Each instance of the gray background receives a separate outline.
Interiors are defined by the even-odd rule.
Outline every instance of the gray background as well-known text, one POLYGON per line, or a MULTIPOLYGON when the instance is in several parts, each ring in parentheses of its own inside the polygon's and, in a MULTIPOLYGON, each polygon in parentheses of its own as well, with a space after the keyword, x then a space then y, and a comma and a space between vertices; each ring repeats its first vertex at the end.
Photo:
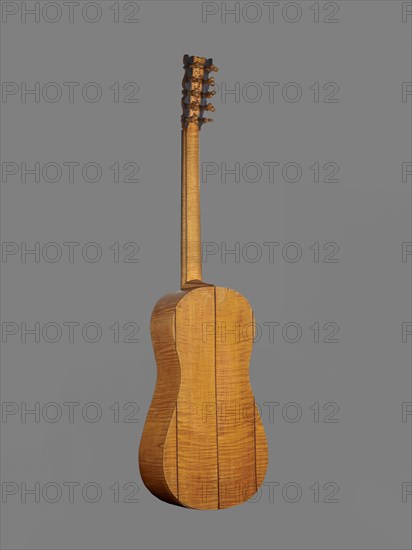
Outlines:
MULTIPOLYGON (((410 95, 402 103, 402 82, 411 81, 411 15, 402 23, 402 1, 319 2, 320 22, 315 22, 314 2, 278 3, 271 22, 263 2, 261 20, 254 22, 258 2, 224 22, 220 12, 202 21, 203 2, 156 1, 118 4, 120 21, 113 22, 115 2, 100 0, 101 20, 90 24, 77 7, 71 23, 66 6, 59 22, 53 4, 37 23, 31 15, 23 23, 22 2, 11 2, 18 10, 1 24, 1 78, 18 86, 19 93, 2 99, 2 162, 32 163, 97 162, 103 170, 100 182, 87 182, 78 171, 72 184, 65 173, 54 183, 28 176, 24 184, 20 173, 2 180, 2 242, 17 242, 18 252, 2 261, 2 320, 19 329, 2 344, 2 399, 4 407, 2 421, 2 548, 14 548, 155 548, 410 549, 410 495, 402 497, 402 487, 410 490, 410 415, 402 416, 411 400, 410 336, 402 338, 402 323, 410 322, 410 255, 402 263, 402 243, 410 241, 411 175, 402 183, 402 163, 410 161, 410 95), (214 122, 201 130, 201 161, 230 166, 254 162, 262 169, 261 181, 222 179, 219 173, 202 183, 202 240, 220 249, 204 263, 204 280, 241 291, 250 301, 263 331, 252 355, 251 380, 269 440, 270 460, 265 486, 254 501, 223 512, 196 512, 158 502, 143 486, 137 467, 138 444, 155 383, 156 370, 149 333, 150 312, 158 298, 179 287, 180 189, 180 124, 181 58, 184 53, 213 57, 220 70, 215 80, 231 89, 239 81, 240 97, 216 95, 214 122), (21 82, 36 83, 58 82, 64 94, 58 102, 20 98, 21 82), (22 242, 30 247, 56 242, 64 253, 60 261, 21 259, 22 242), (138 182, 115 182, 109 168, 114 162, 139 164, 138 182), (36 322, 62 328, 61 340, 53 343, 53 326, 37 343, 31 335, 23 342, 22 323, 31 329, 36 322), (83 99, 80 89, 88 81, 100 84, 103 98, 93 104, 83 99), (82 245, 96 241, 103 253, 95 264, 82 258, 82 245), (88 342, 80 331, 87 322, 96 322, 103 332, 99 342, 88 342), (295 183, 282 178, 282 165, 298 162, 303 176, 295 183), (294 103, 282 97, 282 88, 291 81, 301 86, 302 98, 294 103), (324 163, 339 165, 338 182, 322 182, 324 163), (138 83, 137 103, 124 103, 124 83, 138 83), (327 82, 338 83, 337 103, 324 103, 327 82), (124 263, 127 242, 138 243, 137 262, 124 263), (129 322, 139 325, 138 342, 125 342, 129 322), (295 252, 286 244, 299 244, 303 256, 294 263, 281 255, 295 252), (332 241, 340 246, 333 263, 323 261, 332 250, 321 248, 332 241), (80 81, 72 103, 62 82, 80 81), (271 183, 265 170, 266 162, 280 162, 271 183), (72 263, 62 242, 78 241, 72 263), (279 82, 272 102, 263 82, 279 82), (121 86, 118 104, 108 88, 116 81, 121 86), (70 343, 66 322, 80 323, 70 343), (322 181, 315 183, 311 166, 318 161, 322 181), (137 23, 122 22, 138 4, 137 23), (240 257, 220 254, 240 243, 240 257), (69 420, 67 402, 76 402, 74 421, 69 420), (116 263, 110 245, 119 242, 120 258, 116 263), (114 342, 113 323, 120 324, 120 342, 114 342), (271 343, 267 323, 279 323, 271 343), (24 488, 33 489, 38 482, 39 496, 24 495, 24 488), (308 86, 320 83, 319 103, 308 86), (323 341, 337 324, 336 342, 323 341), (265 242, 278 242, 271 260, 265 242), (39 418, 20 413, 40 406, 39 418), (101 418, 91 423, 95 410, 90 402, 101 408, 101 418), (338 6, 335 24, 323 21, 338 6), (316 263, 311 245, 320 245, 320 259, 316 263), (68 482, 78 483, 70 503, 68 482), (93 502, 95 486, 101 488, 101 500, 93 502), (252 101, 254 88, 262 91, 261 100, 252 101), (315 322, 320 324, 319 342, 314 341, 315 322), (62 419, 51 422, 56 410, 62 410, 62 419), (251 261, 257 250, 263 253, 258 261, 251 261), (302 337, 292 343, 298 326, 302 337)), ((95 18, 93 5, 85 17, 95 18)))

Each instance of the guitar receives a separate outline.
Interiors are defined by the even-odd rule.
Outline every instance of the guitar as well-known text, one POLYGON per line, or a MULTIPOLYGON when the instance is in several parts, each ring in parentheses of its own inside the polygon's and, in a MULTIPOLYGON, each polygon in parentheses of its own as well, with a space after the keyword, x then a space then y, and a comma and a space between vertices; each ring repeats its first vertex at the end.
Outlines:
POLYGON ((205 111, 214 111, 214 107, 206 101, 216 93, 208 88, 215 85, 210 73, 218 70, 211 59, 185 55, 183 60, 185 72, 183 81, 181 149, 182 176, 181 229, 181 291, 165 295, 155 305, 151 319, 151 334, 158 371, 155 390, 142 435, 139 450, 139 465, 142 478, 147 488, 160 499, 169 503, 195 509, 223 509, 243 503, 252 497, 263 482, 267 468, 268 458, 266 437, 252 391, 249 378, 249 363, 255 332, 255 322, 253 312, 246 298, 234 290, 214 286, 202 281, 200 222, 199 157, 199 132, 203 124, 212 120, 204 117, 205 111))

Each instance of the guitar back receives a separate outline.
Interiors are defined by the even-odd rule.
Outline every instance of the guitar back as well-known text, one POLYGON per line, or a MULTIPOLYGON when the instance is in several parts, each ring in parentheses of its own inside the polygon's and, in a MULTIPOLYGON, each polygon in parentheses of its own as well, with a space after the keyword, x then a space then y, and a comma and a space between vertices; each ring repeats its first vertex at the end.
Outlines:
POLYGON ((162 500, 189 508, 204 509, 221 509, 240 504, 253 496, 264 480, 268 459, 266 438, 249 381, 249 365, 255 328, 253 312, 247 300, 234 290, 206 285, 164 296, 155 306, 151 321, 151 333, 158 370, 158 376, 155 391, 142 436, 139 453, 140 470, 144 483, 151 492, 162 500))

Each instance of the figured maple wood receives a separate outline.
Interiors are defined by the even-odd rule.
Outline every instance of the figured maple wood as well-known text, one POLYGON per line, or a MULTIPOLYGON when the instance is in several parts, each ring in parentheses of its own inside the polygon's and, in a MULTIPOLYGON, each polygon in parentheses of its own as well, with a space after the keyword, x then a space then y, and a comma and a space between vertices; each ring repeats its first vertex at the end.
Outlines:
POLYGON ((218 474, 217 476, 216 416, 211 421, 203 416, 204 408, 207 404, 214 404, 216 395, 215 366, 215 348, 214 339, 209 343, 203 338, 205 326, 214 324, 214 296, 213 288, 206 291, 198 289, 191 291, 187 297, 179 302, 176 308, 176 332, 175 337, 177 353, 181 363, 181 376, 180 389, 176 405, 177 417, 178 496, 180 501, 194 508, 218 508, 217 492, 218 474))
POLYGON ((158 301, 153 311, 151 321, 151 329, 152 341, 158 370, 156 386, 152 401, 147 417, 139 449, 139 467, 142 478, 150 491, 164 501, 179 504, 177 497, 177 481, 172 478, 175 470, 176 453, 172 449, 165 450, 165 442, 173 423, 174 412, 180 385, 180 363, 175 344, 175 308, 185 293, 180 292, 166 295, 158 301))
POLYGON ((200 283, 202 278, 201 243, 200 220, 200 199, 199 176, 199 128, 197 124, 192 123, 186 128, 182 129, 182 167, 181 182, 182 190, 181 195, 182 199, 181 208, 181 289, 190 288, 191 282, 200 283))
POLYGON ((158 370, 158 377, 152 402, 141 440, 139 458, 142 478, 149 490, 162 500, 187 507, 199 509, 221 509, 240 504, 251 498, 263 481, 267 466, 267 445, 263 427, 255 403, 249 379, 249 364, 254 332, 253 312, 247 300, 240 294, 230 289, 210 286, 191 289, 167 296, 158 302, 152 315, 151 330, 158 370))
POLYGON ((255 429, 255 404, 249 381, 249 362, 253 344, 254 328, 252 311, 245 297, 228 289, 215 288, 216 309, 216 361, 218 420, 218 449, 221 460, 219 466, 220 496, 220 507, 228 507, 249 499, 257 490, 256 468, 255 457, 256 452, 255 429))

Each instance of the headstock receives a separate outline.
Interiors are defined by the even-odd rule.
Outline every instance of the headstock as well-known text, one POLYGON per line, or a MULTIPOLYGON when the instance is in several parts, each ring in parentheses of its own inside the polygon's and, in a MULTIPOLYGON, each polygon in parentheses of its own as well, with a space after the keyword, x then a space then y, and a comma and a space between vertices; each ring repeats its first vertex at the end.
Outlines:
POLYGON ((217 72, 218 68, 213 65, 213 60, 202 57, 184 55, 183 61, 185 72, 182 84, 183 89, 182 106, 183 111, 182 118, 182 127, 187 128, 190 123, 196 123, 201 129, 201 125, 214 119, 204 117, 204 111, 215 111, 214 107, 211 103, 207 103, 207 99, 216 94, 215 90, 209 91, 209 86, 215 86, 214 78, 209 76, 212 71, 217 72))

